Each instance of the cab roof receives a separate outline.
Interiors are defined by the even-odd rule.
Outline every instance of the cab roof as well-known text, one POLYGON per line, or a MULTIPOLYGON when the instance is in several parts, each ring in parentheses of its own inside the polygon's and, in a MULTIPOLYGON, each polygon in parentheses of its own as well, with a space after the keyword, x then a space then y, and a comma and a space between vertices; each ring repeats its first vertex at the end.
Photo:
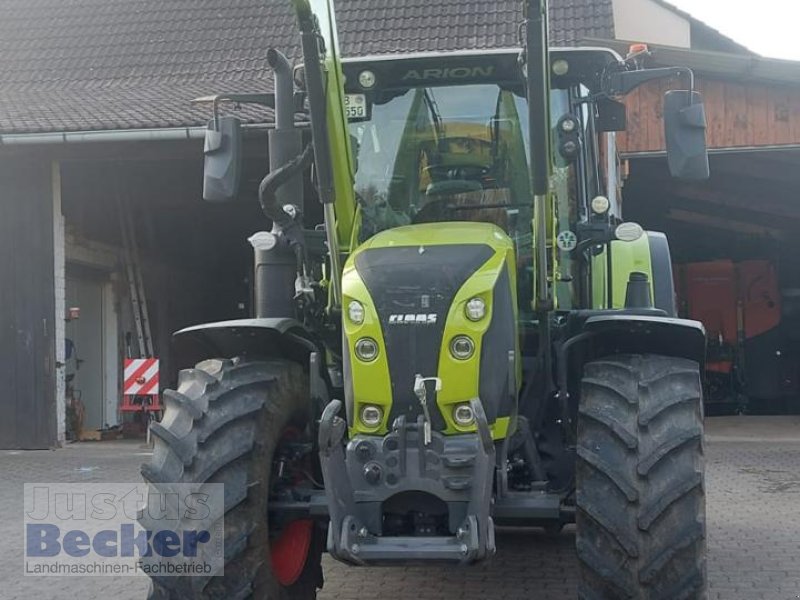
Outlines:
MULTIPOLYGON (((467 50, 447 52, 424 52, 399 55, 376 55, 342 59, 348 92, 366 92, 373 88, 384 89, 412 87, 417 86, 467 85, 486 82, 520 82, 523 74, 520 68, 522 51, 519 47, 487 50, 467 50), (368 89, 359 84, 359 74, 364 70, 373 71, 376 84, 368 89)), ((553 88, 566 88, 580 83, 592 89, 597 88, 604 72, 611 65, 617 64, 622 59, 615 51, 607 48, 582 47, 578 48, 553 48, 550 52, 551 64, 561 60, 567 62, 567 72, 562 75, 551 74, 553 88)))

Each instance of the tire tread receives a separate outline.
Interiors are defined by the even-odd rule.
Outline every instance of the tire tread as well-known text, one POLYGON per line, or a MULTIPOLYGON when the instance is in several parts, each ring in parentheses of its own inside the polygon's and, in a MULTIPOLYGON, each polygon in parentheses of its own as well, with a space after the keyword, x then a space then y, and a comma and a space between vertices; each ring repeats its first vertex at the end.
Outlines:
MULTIPOLYGON (((267 524, 261 514, 266 514, 267 481, 273 449, 281 432, 291 419, 309 417, 305 378, 299 365, 281 360, 259 362, 238 359, 209 359, 179 373, 178 389, 165 391, 165 412, 162 421, 152 425, 154 447, 152 459, 141 467, 142 475, 149 484, 162 489, 173 483, 225 483, 225 575, 221 577, 152 577, 150 599, 155 600, 226 599, 313 600, 321 583, 313 556, 297 584, 287 588, 279 585, 272 574, 268 559, 267 524)), ((147 526, 149 519, 142 517, 142 525, 147 526)))
POLYGON ((705 536, 705 506, 703 477, 702 398, 698 364, 684 359, 653 355, 617 355, 586 364, 579 410, 577 461, 577 550, 581 574, 580 598, 610 600, 700 600, 706 596, 705 536))

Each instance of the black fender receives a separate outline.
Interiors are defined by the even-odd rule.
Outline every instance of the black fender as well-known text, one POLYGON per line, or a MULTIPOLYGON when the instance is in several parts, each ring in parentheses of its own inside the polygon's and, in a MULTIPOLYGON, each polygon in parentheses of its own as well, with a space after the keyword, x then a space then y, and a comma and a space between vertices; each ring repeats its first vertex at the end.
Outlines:
POLYGON ((699 363, 703 368, 706 352, 706 334, 703 324, 699 321, 670 317, 659 314, 632 314, 625 311, 598 311, 598 314, 588 315, 582 325, 579 343, 589 345, 594 356, 622 353, 646 353, 685 358, 699 363))
POLYGON ((173 334, 173 347, 179 368, 184 368, 208 358, 231 358, 237 356, 255 356, 267 358, 284 358, 308 366, 311 354, 323 352, 309 330, 298 321, 290 318, 255 318, 208 323, 186 328, 173 334))
POLYGON ((678 316, 669 243, 665 234, 660 232, 647 231, 649 245, 654 294, 653 303, 655 308, 663 310, 669 318, 678 316))
POLYGON ((578 310, 571 313, 569 319, 570 335, 556 345, 556 380, 563 418, 568 419, 570 390, 582 375, 584 363, 594 359, 615 354, 655 354, 689 359, 698 363, 702 372, 705 366, 706 344, 706 335, 704 327, 699 321, 669 317, 663 309, 641 309, 637 310, 578 310))

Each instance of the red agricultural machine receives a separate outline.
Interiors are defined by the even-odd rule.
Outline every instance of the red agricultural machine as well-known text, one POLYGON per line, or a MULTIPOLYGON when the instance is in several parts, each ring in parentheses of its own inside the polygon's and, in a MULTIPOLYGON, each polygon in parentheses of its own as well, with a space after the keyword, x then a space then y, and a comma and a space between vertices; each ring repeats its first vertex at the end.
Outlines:
POLYGON ((776 409, 779 403, 798 393, 798 358, 785 317, 784 302, 779 287, 777 269, 769 260, 748 260, 740 262, 725 259, 675 265, 675 279, 681 315, 703 322, 708 333, 708 359, 705 370, 707 410, 712 413, 725 412, 762 412, 776 409))

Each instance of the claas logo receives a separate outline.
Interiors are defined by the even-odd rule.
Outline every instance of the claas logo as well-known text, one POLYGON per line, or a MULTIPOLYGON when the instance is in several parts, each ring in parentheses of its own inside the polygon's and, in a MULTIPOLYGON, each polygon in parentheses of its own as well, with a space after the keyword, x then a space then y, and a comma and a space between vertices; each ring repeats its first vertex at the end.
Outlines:
POLYGON ((428 313, 410 313, 408 314, 391 314, 389 317, 389 325, 431 325, 437 323, 437 315, 428 313))

